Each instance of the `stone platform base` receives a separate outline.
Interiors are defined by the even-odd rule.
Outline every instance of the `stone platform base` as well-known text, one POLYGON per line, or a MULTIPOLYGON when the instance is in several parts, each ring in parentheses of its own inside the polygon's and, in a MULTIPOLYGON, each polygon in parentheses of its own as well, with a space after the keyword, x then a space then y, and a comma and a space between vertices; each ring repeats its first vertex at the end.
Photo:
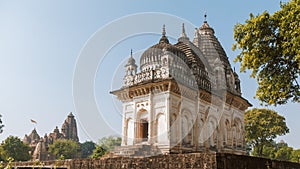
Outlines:
POLYGON ((144 157, 148 157, 162 155, 162 153, 160 149, 156 146, 150 145, 134 145, 130 146, 119 146, 114 149, 109 156, 110 157, 133 157, 137 158, 144 157))

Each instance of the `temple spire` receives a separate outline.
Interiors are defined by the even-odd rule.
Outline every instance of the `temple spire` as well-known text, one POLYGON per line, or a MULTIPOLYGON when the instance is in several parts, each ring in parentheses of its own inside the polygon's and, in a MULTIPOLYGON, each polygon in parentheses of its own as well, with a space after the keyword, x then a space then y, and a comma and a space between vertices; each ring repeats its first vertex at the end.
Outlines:
POLYGON ((187 37, 186 32, 185 34, 185 30, 184 23, 182 23, 182 30, 181 37, 187 37))
POLYGON ((178 40, 179 42, 188 43, 189 41, 189 39, 186 34, 185 30, 184 23, 182 23, 182 31, 180 36, 178 40))
POLYGON ((207 22, 207 14, 205 10, 204 17, 204 22, 207 22))
POLYGON ((165 24, 164 23, 162 30, 162 36, 166 36, 165 24))

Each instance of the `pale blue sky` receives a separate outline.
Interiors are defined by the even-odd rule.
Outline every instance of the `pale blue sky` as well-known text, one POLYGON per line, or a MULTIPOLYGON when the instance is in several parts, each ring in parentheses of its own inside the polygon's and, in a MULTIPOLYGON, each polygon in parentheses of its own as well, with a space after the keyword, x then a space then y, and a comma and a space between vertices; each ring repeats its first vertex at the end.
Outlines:
MULTIPOLYGON (((0 89, 0 113, 5 126, 4 131, 0 136, 0 141, 11 135, 22 137, 34 128, 29 119, 34 119, 38 122, 36 126, 40 135, 51 132, 57 124, 59 128, 70 111, 78 117, 77 121, 81 122, 82 113, 76 112, 73 100, 72 83, 76 62, 82 48, 95 32, 112 21, 124 16, 144 12, 160 12, 175 15, 189 21, 198 27, 203 23, 203 11, 207 11, 209 24, 215 29, 216 35, 223 46, 233 66, 239 67, 232 62, 237 53, 230 50, 233 43, 233 27, 238 22, 242 22, 249 17, 250 12, 257 14, 266 10, 273 12, 279 9, 279 0, 272 0, 262 1, 258 0, 246 1, 234 0, 228 1, 218 0, 195 1, 163 0, 131 0, 107 1, 39 0, 16 1, 12 0, 0 1, 0 76, 1 80, 0 89)), ((111 86, 111 82, 106 80, 115 74, 110 65, 113 61, 118 64, 129 56, 130 47, 136 51, 135 57, 139 57, 137 52, 156 43, 159 39, 159 35, 144 35, 130 38, 114 47, 107 55, 102 65, 100 64, 95 81, 95 94, 104 115, 110 122, 117 134, 120 132, 121 124, 119 113, 113 104, 109 91, 116 88, 118 84, 111 86)), ((298 120, 300 116, 300 104, 290 104, 273 108, 286 117, 287 124, 290 129, 290 133, 279 139, 284 139, 290 145, 296 148, 300 148, 298 131, 300 127, 298 120)), ((91 124, 78 124, 79 136, 81 141, 90 140, 97 141, 98 138, 112 134, 105 124, 97 120, 89 111, 84 116, 91 119, 91 124)), ((251 102, 255 107, 259 106, 258 101, 253 99, 256 87, 255 79, 250 79, 248 74, 240 73, 243 96, 251 102)), ((121 31, 124 27, 118 27, 110 32, 112 35, 121 31)), ((140 23, 134 23, 131 28, 138 27, 140 23)), ((192 38, 193 32, 187 33, 192 38)), ((89 105, 89 101, 83 104, 89 105)), ((180 24, 177 29, 180 31, 180 24)), ((157 30, 162 29, 158 26, 157 30)))

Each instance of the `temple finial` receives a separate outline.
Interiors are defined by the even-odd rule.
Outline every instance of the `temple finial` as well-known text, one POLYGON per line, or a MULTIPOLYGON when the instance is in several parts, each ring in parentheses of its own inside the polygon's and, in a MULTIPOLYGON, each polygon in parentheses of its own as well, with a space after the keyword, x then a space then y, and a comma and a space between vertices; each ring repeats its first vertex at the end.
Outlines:
POLYGON ((204 22, 207 22, 207 12, 205 10, 204 17, 204 22))
POLYGON ((163 26, 162 32, 162 36, 166 36, 165 23, 163 26))
POLYGON ((185 30, 184 23, 182 23, 182 32, 181 37, 187 37, 186 32, 185 34, 185 30))
POLYGON ((130 57, 133 58, 133 50, 131 49, 130 57))
POLYGON ((168 44, 169 42, 167 37, 166 36, 165 23, 163 26, 162 32, 162 36, 159 42, 161 45, 161 43, 165 43, 168 44))

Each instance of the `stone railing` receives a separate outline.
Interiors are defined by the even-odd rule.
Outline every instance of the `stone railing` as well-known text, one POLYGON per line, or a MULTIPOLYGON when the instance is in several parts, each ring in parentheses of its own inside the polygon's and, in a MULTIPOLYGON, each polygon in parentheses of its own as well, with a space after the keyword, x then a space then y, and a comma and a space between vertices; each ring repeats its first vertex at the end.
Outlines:
POLYGON ((155 70, 151 70, 143 71, 134 75, 128 75, 124 77, 123 86, 124 87, 128 87, 139 84, 143 82, 147 82, 156 80, 161 79, 165 79, 169 78, 169 72, 166 70, 157 69, 155 70))
POLYGON ((172 68, 168 69, 164 68, 159 68, 161 69, 143 71, 134 75, 128 75, 124 77, 123 82, 123 88, 132 86, 143 83, 149 82, 153 82, 157 80, 162 80, 171 78, 178 82, 179 82, 187 86, 194 88, 199 88, 199 86, 202 88, 210 90, 210 83, 209 83, 204 79, 198 77, 194 77, 192 74, 184 73, 181 71, 176 70, 178 69, 172 68))

